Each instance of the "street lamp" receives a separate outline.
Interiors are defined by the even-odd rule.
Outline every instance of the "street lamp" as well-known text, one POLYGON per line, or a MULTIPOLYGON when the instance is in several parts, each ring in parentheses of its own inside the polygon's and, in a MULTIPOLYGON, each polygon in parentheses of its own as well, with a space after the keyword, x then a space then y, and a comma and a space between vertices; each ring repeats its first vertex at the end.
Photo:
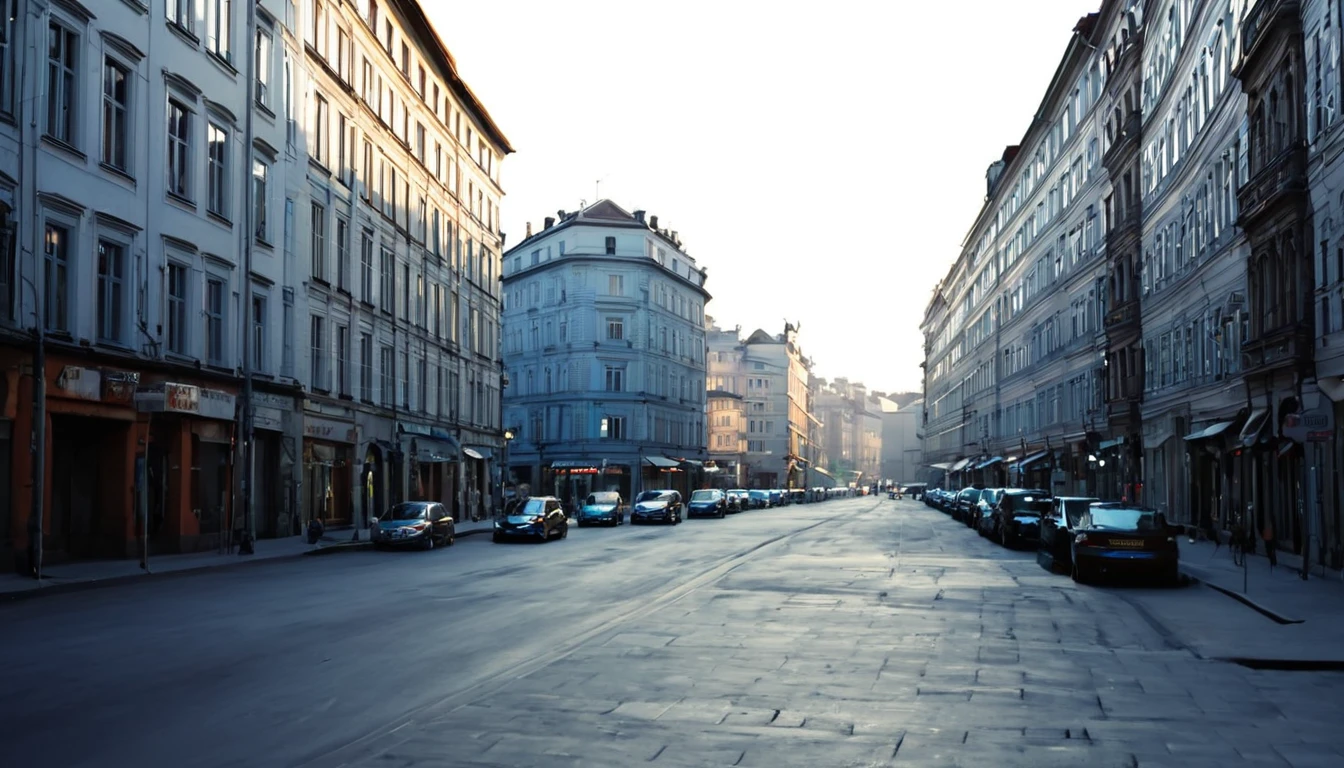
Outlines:
POLYGON ((504 442, 502 453, 500 486, 500 500, 498 505, 498 509, 502 514, 504 507, 504 490, 509 481, 510 474, 509 459, 510 444, 515 438, 520 428, 510 427, 504 430, 503 437, 504 442))

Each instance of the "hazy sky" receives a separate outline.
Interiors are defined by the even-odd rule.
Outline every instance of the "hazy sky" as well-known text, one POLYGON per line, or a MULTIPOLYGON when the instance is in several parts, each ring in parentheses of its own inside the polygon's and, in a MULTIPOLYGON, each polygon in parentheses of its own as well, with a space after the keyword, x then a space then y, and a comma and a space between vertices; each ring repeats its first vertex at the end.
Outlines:
POLYGON ((920 390, 922 342, 918 327, 935 283, 946 274, 984 199, 986 166, 1027 129, 1080 16, 1098 9, 1101 0, 962 0, 954 4, 921 0, 790 2, 722 0, 590 0, 580 3, 504 0, 474 3, 421 0, 468 82, 518 151, 503 164, 503 226, 511 246, 521 241, 527 224, 595 200, 598 193, 629 210, 643 209, 660 217, 660 226, 678 231, 688 252, 709 269, 710 313, 722 327, 781 331, 785 319, 801 323, 801 344, 823 377, 845 376, 880 391, 920 390))

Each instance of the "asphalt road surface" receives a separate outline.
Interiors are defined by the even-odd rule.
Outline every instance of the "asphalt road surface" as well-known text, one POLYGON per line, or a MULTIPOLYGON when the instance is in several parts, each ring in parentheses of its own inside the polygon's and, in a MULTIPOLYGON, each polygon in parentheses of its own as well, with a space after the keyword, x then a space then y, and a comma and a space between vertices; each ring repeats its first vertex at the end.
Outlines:
POLYGON ((360 766, 950 766, 1344 766, 1342 676, 1332 673, 1259 671, 1201 658, 1182 644, 1181 601, 1225 599, 1206 591, 1083 587, 1040 569, 1031 553, 1005 551, 917 501, 860 498, 686 522, 676 527, 572 528, 568 539, 543 545, 496 545, 481 535, 429 552, 366 552, 284 561, 0 605, 0 652, 8 661, 0 682, 5 766, 360 766))

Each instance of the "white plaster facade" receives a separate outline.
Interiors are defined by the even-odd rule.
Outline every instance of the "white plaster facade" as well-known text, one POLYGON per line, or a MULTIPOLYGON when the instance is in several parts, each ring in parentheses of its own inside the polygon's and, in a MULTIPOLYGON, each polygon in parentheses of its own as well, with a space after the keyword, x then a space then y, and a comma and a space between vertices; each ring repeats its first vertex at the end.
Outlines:
POLYGON ((510 384, 505 394, 505 419, 517 436, 510 448, 510 473, 535 493, 557 493, 568 501, 598 487, 611 487, 630 495, 646 487, 675 487, 686 491, 703 481, 700 470, 707 455, 705 307, 711 297, 705 286, 707 273, 682 246, 678 237, 642 211, 629 213, 607 199, 546 221, 544 227, 504 254, 503 351, 510 384))

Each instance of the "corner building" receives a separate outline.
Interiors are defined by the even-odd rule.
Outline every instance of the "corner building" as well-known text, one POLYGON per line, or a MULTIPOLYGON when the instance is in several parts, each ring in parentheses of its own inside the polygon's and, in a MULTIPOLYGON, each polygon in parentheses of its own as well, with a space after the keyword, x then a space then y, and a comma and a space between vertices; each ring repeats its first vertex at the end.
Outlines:
POLYGON ((673 488, 687 494, 704 483, 707 458, 705 306, 711 298, 705 286, 707 273, 683 247, 677 232, 658 228, 658 217, 624 210, 609 200, 600 200, 576 212, 559 212, 505 254, 503 284, 505 295, 503 353, 508 375, 504 417, 515 438, 510 447, 510 482, 528 486, 532 495, 556 495, 569 505, 595 490, 616 490, 628 499, 644 489, 673 488))

